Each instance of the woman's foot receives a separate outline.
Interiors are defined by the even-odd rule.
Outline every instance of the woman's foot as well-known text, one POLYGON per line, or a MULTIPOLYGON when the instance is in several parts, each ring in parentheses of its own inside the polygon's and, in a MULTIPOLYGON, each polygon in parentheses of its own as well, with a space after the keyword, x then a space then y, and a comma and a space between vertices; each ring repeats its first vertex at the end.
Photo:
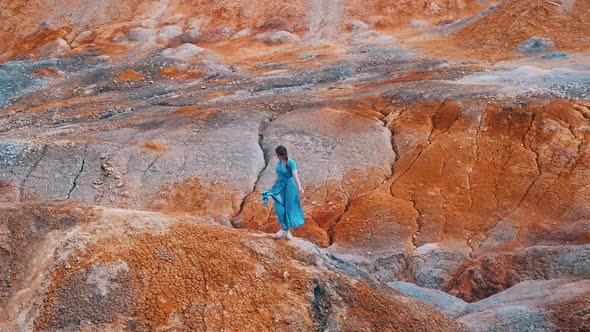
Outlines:
POLYGON ((281 230, 276 233, 275 232, 274 238, 278 239, 281 238, 287 234, 287 232, 285 232, 282 228, 281 230))
POLYGON ((293 236, 291 232, 290 231, 289 229, 286 234, 286 238, 289 240, 292 240, 293 238, 293 236))

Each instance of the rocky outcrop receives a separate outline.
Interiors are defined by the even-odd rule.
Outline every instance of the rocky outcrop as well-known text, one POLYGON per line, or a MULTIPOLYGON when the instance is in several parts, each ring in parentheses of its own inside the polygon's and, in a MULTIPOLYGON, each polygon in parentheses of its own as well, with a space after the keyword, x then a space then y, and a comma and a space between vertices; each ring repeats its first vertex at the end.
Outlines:
POLYGON ((576 281, 565 279, 557 279, 548 281, 525 281, 503 292, 477 302, 469 304, 444 292, 420 287, 410 283, 396 282, 388 283, 391 287, 411 296, 456 318, 463 323, 470 331, 578 331, 583 330, 587 319, 588 302, 587 298, 590 287, 588 280, 576 281))
MULTIPOLYGON (((541 107, 506 109, 491 105, 480 111, 462 109, 458 103, 423 103, 391 109, 386 119, 394 135, 395 146, 401 157, 394 167, 394 174, 381 188, 351 203, 350 208, 334 228, 334 251, 360 255, 359 263, 388 281, 403 278, 427 287, 441 287, 452 280, 464 264, 470 265, 471 258, 487 252, 507 251, 539 244, 564 245, 570 243, 585 243, 587 205, 579 193, 585 189, 587 165, 584 161, 588 154, 587 144, 586 118, 578 112, 579 106, 562 102, 554 102, 541 107), (448 155, 455 155, 450 163, 448 155)), ((522 280, 517 278, 496 292, 522 280)), ((545 253, 538 252, 531 256, 546 257, 545 253)), ((469 282, 477 283, 470 271, 469 282)), ((568 250, 561 247, 547 250, 568 250)), ((492 289, 479 285, 493 293, 492 289)))
POLYGON ((263 235, 207 224, 193 217, 179 218, 148 212, 97 208, 68 204, 29 206, 2 207, 2 260, 10 264, 2 273, 1 326, 3 330, 115 329, 150 330, 168 328, 199 330, 215 329, 266 330, 349 330, 370 329, 377 326, 395 330, 402 326, 408 329, 430 331, 461 331, 460 325, 411 299, 377 284, 368 277, 356 274, 352 276, 303 240, 290 245, 263 235))
POLYGON ((62 55, 67 44, 72 45, 74 55, 92 50, 110 54, 130 49, 176 46, 182 43, 217 42, 231 38, 238 32, 250 29, 266 36, 265 40, 270 45, 280 45, 297 41, 300 37, 307 42, 325 41, 338 38, 346 26, 360 19, 378 28, 402 29, 408 26, 413 18, 426 19, 434 23, 453 21, 475 14, 486 5, 474 0, 444 1, 440 0, 422 1, 396 1, 385 3, 381 1, 365 1, 361 3, 355 0, 338 1, 326 0, 304 0, 287 3, 278 3, 266 0, 260 0, 255 3, 238 3, 230 1, 218 1, 214 2, 199 0, 166 3, 150 0, 135 0, 122 3, 115 1, 66 1, 58 7, 48 1, 17 0, 0 6, 1 18, 7 27, 0 32, 0 59, 5 60, 25 56, 38 56, 45 57, 53 54, 62 55), (50 47, 54 50, 48 53, 46 43, 54 40, 61 42, 50 47))
MULTIPOLYGON (((454 60, 453 56, 476 59, 492 47, 480 38, 510 37, 500 56, 520 56, 510 51, 531 37, 550 38, 560 50, 572 35, 561 19, 581 16, 582 1, 542 2, 506 1, 465 21, 449 24, 490 4, 480 1, 322 1, 288 3, 219 1, 61 2, 69 7, 39 11, 35 2, 15 1, 0 6, 2 60, 13 59, 0 66, 0 262, 7 268, 0 273, 0 330, 425 330, 504 330, 586 330, 588 265, 590 170, 588 141, 590 112, 587 58, 574 54, 554 53, 500 63, 454 60), (260 194, 274 184, 275 146, 284 144, 297 162, 305 193, 301 196, 306 222, 292 243, 270 238, 279 227, 272 206, 263 206, 260 194), (538 32, 553 24, 561 25, 552 35, 538 32), (384 282, 424 303, 420 303, 385 286, 384 282), (559 19, 546 23, 542 13, 559 19), (546 295, 554 287, 557 297, 546 295)), ((523 53, 539 50, 538 38, 524 44, 523 53)))
POLYGON ((550 281, 532 281, 524 282, 506 291, 469 306, 469 313, 459 319, 470 329, 474 331, 495 331, 499 330, 508 331, 583 331, 587 326, 588 304, 588 297, 590 284, 587 280, 574 282, 570 280, 554 280, 550 281))
POLYGON ((348 111, 330 108, 299 110, 293 111, 274 120, 261 132, 261 145, 266 155, 268 162, 252 194, 245 201, 242 212, 233 224, 237 226, 272 231, 277 227, 276 217, 269 213, 269 208, 262 206, 260 193, 272 186, 275 176, 276 157, 273 149, 280 144, 286 144, 290 149, 290 155, 298 163, 303 184, 307 191, 304 198, 304 208, 307 213, 307 222, 300 234, 309 238, 324 246, 329 245, 331 229, 348 208, 351 200, 379 186, 391 173, 391 165, 395 157, 394 153, 390 146, 390 133, 378 119, 348 111))
POLYGON ((557 245, 555 246, 531 246, 515 253, 509 252, 496 255, 485 255, 477 260, 469 263, 460 269, 446 287, 446 291, 467 301, 471 302, 483 299, 509 288, 525 280, 546 280, 572 278, 583 279, 590 279, 590 271, 589 250, 588 245, 575 246, 571 245, 557 245))
MULTIPOLYGON (((21 202, 40 199, 71 200, 116 207, 148 207, 172 211, 194 212, 215 219, 226 220, 238 212, 241 198, 249 193, 264 165, 262 154, 257 142, 259 122, 267 116, 262 111, 257 118, 251 111, 244 119, 234 114, 210 113, 197 111, 186 114, 174 114, 175 109, 162 110, 175 119, 166 126, 157 125, 149 129, 145 122, 136 127, 133 137, 124 148, 117 143, 130 135, 130 128, 107 128, 103 131, 98 131, 84 140, 65 140, 60 142, 31 144, 18 141, 5 141, 4 145, 15 151, 5 156, 2 177, 4 181, 17 185, 21 202), (226 118, 224 126, 211 125, 212 115, 217 121, 226 118), (188 188, 194 196, 185 196, 188 188), (188 120, 189 126, 178 126, 188 120), (233 134, 238 131, 242 133, 238 137, 233 134), (231 154, 234 162, 228 163, 231 154)), ((124 110, 119 114, 114 110, 112 116, 124 116, 124 110)))

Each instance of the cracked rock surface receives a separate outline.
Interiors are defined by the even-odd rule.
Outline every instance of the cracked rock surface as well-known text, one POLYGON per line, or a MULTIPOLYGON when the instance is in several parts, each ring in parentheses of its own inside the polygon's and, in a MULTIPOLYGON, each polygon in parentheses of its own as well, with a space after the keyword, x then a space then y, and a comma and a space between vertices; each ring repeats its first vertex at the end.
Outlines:
POLYGON ((57 2, 19 0, 0 4, 0 174, 0 263, 0 330, 69 331, 73 330, 190 331, 228 330, 341 331, 584 331, 590 329, 588 294, 590 275, 590 60, 587 48, 589 3, 582 1, 357 1, 353 0, 265 1, 63 1, 57 2), (260 193, 273 185, 277 160, 273 149, 281 143, 297 163, 305 193, 300 196, 306 220, 291 243, 270 237, 279 227, 272 205, 263 206, 260 193), (534 52, 519 52, 518 45, 535 48, 534 52), (551 48, 536 47, 538 40, 547 41, 551 48))

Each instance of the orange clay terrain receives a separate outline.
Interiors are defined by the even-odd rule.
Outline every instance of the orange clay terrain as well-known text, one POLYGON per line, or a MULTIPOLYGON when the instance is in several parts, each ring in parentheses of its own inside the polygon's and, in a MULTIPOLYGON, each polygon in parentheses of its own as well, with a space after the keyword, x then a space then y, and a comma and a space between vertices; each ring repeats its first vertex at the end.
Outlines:
POLYGON ((526 1, 513 0, 505 1, 497 11, 493 11, 482 19, 458 31, 455 36, 451 37, 452 41, 462 48, 470 49, 474 48, 483 53, 496 54, 509 53, 522 42, 532 37, 544 37, 549 38, 555 43, 556 49, 563 51, 572 51, 582 53, 588 52, 590 40, 590 2, 586 1, 565 0, 559 1, 526 1))
POLYGON ((394 1, 318 0, 296 1, 10 1, 0 3, 0 226, 0 331, 590 331, 590 48, 590 3, 582 0, 468 0, 394 1), (300 195, 306 223, 294 232, 295 240, 273 239, 280 227, 272 205, 263 205, 261 194, 275 183, 275 146, 283 144, 297 163, 305 193, 300 195))

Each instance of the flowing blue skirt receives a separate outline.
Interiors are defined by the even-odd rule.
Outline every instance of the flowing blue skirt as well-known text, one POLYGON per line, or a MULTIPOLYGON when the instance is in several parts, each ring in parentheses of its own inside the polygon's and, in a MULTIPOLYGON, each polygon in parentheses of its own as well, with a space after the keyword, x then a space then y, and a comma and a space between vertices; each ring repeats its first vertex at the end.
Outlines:
POLYGON ((299 228, 304 222, 304 214, 300 202, 299 194, 297 186, 293 178, 279 178, 270 190, 264 191, 262 195, 264 206, 268 205, 268 196, 272 197, 274 204, 274 209, 277 215, 280 224, 283 230, 287 230, 291 228, 299 228))

